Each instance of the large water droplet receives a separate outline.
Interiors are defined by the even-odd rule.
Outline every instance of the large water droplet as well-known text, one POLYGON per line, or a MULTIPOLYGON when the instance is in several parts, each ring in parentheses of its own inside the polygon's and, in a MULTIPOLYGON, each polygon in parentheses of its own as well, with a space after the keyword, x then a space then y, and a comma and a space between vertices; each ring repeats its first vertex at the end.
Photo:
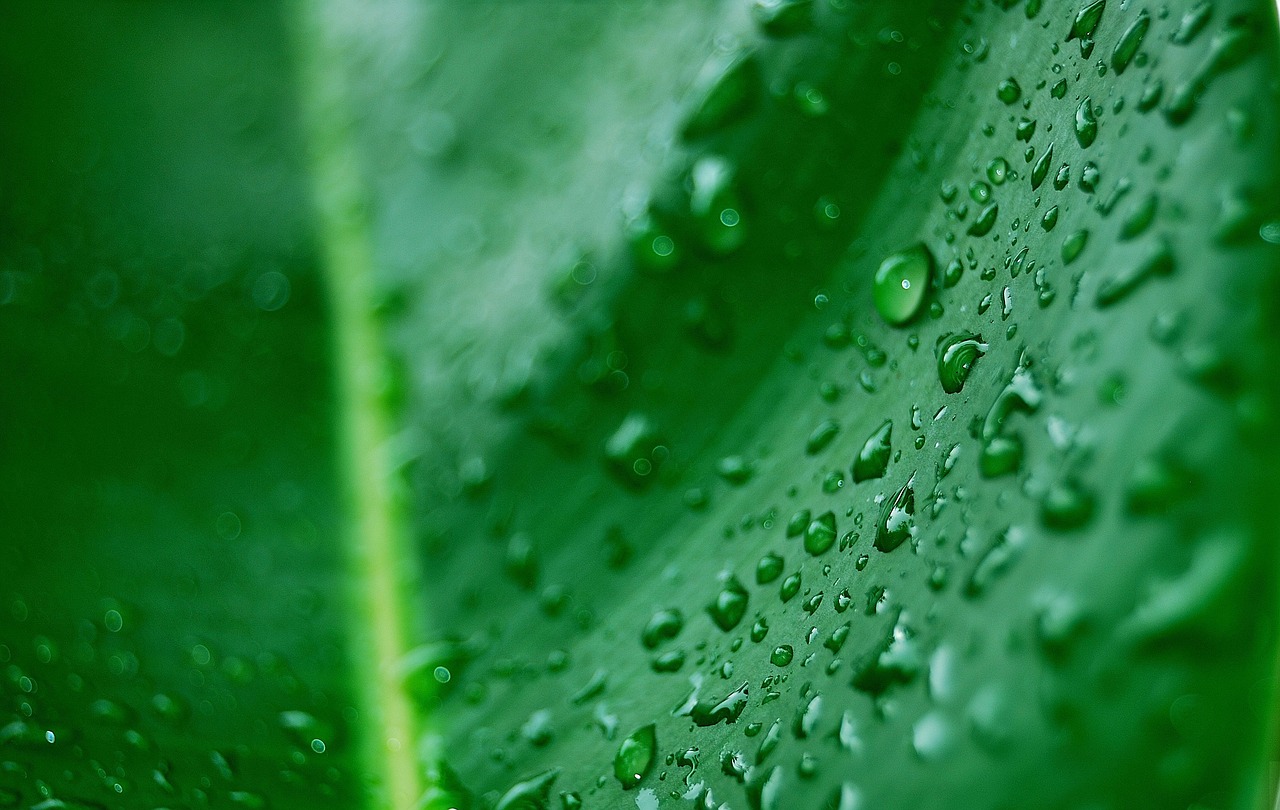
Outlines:
POLYGON ((873 294, 875 305, 882 318, 891 325, 900 326, 912 320, 919 312, 925 300, 935 264, 933 255, 924 244, 917 244, 911 247, 891 254, 882 261, 874 277, 873 294))
POLYGON ((1098 124, 1093 111, 1091 97, 1085 97, 1078 106, 1075 116, 1075 131, 1078 142, 1082 148, 1087 148, 1093 144, 1096 139, 1098 128, 1098 124))
POLYGON ((961 391, 978 359, 986 353, 988 346, 979 335, 966 333, 944 335, 939 340, 936 348, 938 376, 943 389, 947 394, 953 394, 961 391))
POLYGON ((1150 17, 1144 9, 1125 31, 1117 42, 1113 51, 1111 59, 1112 66, 1118 75, 1123 74, 1136 54, 1150 26, 1150 17))
POLYGON ((804 547, 809 554, 817 556, 829 550, 836 540, 836 519, 833 511, 828 511, 811 520, 806 530, 804 540, 804 547))
POLYGON ((614 759, 614 773, 624 790, 629 790, 639 784, 652 768, 657 745, 655 725, 651 723, 636 730, 621 742, 614 759))
POLYGON ((755 106, 762 80, 759 63, 753 52, 739 52, 717 56, 702 70, 692 95, 697 99, 688 109, 681 130, 682 137, 687 140, 699 139, 723 129, 741 118, 755 106))
POLYGON ((854 483, 880 478, 884 476, 892 454, 891 440, 892 430, 892 420, 887 420, 866 439, 855 460, 852 469, 854 483))

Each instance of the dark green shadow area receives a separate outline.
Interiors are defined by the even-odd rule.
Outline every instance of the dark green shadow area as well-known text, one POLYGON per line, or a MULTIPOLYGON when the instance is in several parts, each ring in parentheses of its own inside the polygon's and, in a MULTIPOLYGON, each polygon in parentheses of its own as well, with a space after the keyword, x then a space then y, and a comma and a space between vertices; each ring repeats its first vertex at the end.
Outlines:
POLYGON ((343 632, 345 594, 330 424, 326 313, 307 228, 308 207, 281 11, 274 3, 69 3, 12 5, 0 30, 0 328, 0 701, 0 806, 36 804, 48 798, 107 807, 201 806, 280 807, 352 806, 357 792, 347 726, 353 716, 343 632))

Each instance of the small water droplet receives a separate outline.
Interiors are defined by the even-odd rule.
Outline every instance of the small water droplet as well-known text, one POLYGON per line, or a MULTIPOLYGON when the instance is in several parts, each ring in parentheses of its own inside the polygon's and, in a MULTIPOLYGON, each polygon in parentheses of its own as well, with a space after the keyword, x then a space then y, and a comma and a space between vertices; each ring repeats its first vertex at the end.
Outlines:
POLYGON ((1008 77, 999 83, 997 90, 997 98, 1006 105, 1010 105, 1016 103, 1021 97, 1021 88, 1017 81, 1012 77, 1008 77))
POLYGON ((684 615, 677 609, 663 609, 654 613, 646 624, 641 634, 641 640, 644 647, 648 649, 655 649, 662 641, 675 638, 684 627, 684 615))

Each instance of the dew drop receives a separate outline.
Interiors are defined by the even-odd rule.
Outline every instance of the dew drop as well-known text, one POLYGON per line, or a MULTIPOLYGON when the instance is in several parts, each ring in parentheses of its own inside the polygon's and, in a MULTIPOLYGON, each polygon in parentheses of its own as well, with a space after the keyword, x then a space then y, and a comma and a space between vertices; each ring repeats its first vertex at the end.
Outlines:
POLYGON ((919 312, 925 300, 935 264, 933 255, 925 245, 918 244, 887 256, 879 266, 873 281, 873 295, 876 308, 883 319, 892 326, 901 326, 912 320, 919 312))

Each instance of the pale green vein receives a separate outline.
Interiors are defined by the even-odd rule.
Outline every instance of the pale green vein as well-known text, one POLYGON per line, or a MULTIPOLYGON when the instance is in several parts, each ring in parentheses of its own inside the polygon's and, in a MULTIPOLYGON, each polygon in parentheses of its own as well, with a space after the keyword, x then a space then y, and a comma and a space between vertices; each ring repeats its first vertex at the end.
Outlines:
POLYGON ((407 625, 401 571, 411 570, 404 512, 394 493, 388 449, 393 420, 380 394, 384 357, 381 330, 370 299, 374 263, 363 203, 365 194, 348 117, 343 63, 324 20, 325 3, 300 0, 292 5, 299 84, 320 253, 332 322, 336 422, 342 471, 348 500, 348 553, 351 569, 353 621, 349 634, 353 666, 359 681, 361 721, 357 726, 365 773, 380 784, 381 801, 392 810, 415 807, 424 789, 416 756, 418 733, 414 711, 396 667, 406 647, 407 625))

